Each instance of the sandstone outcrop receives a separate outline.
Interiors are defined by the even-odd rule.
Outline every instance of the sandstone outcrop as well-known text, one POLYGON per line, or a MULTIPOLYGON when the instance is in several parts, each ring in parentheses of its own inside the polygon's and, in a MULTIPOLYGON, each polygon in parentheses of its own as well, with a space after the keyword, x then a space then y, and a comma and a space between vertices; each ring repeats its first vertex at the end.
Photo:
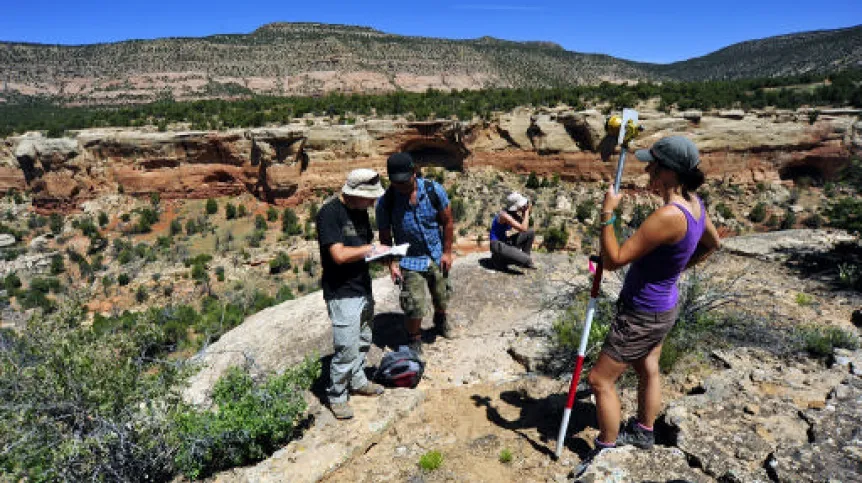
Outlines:
MULTIPOLYGON (((387 156, 402 149, 413 153, 421 165, 441 166, 454 171, 486 166, 526 174, 533 171, 542 176, 559 175, 562 179, 590 181, 610 180, 614 174, 616 157, 610 158, 614 142, 604 136, 604 116, 596 110, 576 111, 563 106, 552 109, 519 108, 486 121, 461 122, 452 120, 413 122, 402 119, 373 119, 350 125, 331 125, 328 119, 310 119, 285 126, 221 131, 152 132, 117 129, 81 130, 69 138, 51 139, 31 133, 0 142, 0 191, 27 189, 33 193, 34 204, 41 209, 76 209, 82 201, 122 190, 136 196, 158 191, 164 198, 197 198, 234 195, 247 192, 272 203, 294 204, 313 191, 338 189, 346 172, 359 166, 383 170, 387 156)), ((707 176, 743 184, 797 178, 832 179, 846 166, 853 155, 862 151, 862 129, 852 110, 823 111, 814 122, 804 110, 783 112, 767 110, 755 112, 738 111, 663 113, 647 111, 642 114, 644 132, 631 147, 645 147, 664 135, 685 134, 699 145, 707 176)), ((626 183, 640 174, 643 167, 634 162, 626 164, 626 183)))

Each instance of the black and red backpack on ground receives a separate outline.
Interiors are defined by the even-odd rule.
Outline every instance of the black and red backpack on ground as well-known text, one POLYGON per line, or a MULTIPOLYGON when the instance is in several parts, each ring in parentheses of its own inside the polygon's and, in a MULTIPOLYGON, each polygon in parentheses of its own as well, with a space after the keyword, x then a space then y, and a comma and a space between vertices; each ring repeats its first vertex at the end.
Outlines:
POLYGON ((406 346, 401 346, 395 351, 389 352, 384 355, 373 378, 379 383, 388 387, 400 387, 415 388, 421 380, 424 370, 425 364, 415 352, 406 346))

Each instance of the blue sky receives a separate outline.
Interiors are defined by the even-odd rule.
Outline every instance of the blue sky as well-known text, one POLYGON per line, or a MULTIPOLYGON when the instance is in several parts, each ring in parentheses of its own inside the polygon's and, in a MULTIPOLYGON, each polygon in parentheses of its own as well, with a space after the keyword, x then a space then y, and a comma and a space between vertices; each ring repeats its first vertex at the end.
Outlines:
POLYGON ((74 1, 46 0, 42 1, 0 0, 0 41, 81 44, 174 36, 204 36, 219 33, 248 33, 263 24, 277 21, 334 23, 369 26, 388 33, 449 38, 476 38, 486 35, 511 40, 540 40, 558 43, 567 50, 605 54, 636 61, 665 63, 700 56, 740 41, 802 31, 839 28, 862 24, 862 0, 832 0, 825 2, 789 0, 639 1, 569 1, 535 0, 530 2, 503 0, 380 1, 376 2, 323 0, 268 0, 264 1, 188 0, 132 2, 120 0, 74 1))

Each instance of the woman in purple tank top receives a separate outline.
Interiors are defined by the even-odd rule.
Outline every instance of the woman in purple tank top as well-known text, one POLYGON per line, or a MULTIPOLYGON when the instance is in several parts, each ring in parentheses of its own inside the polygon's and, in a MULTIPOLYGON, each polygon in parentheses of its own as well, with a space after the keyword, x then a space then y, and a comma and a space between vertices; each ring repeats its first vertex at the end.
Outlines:
POLYGON ((632 444, 647 449, 654 444, 652 428, 661 406, 661 389, 658 363, 664 338, 672 327, 678 315, 676 281, 685 269, 703 260, 720 246, 719 237, 701 201, 693 192, 704 182, 704 174, 699 168, 698 148, 686 137, 669 136, 658 141, 649 149, 635 152, 637 159, 648 163, 645 170, 649 175, 649 189, 661 197, 665 204, 649 216, 634 234, 620 246, 615 236, 612 221, 621 197, 611 187, 605 195, 601 216, 602 223, 601 246, 604 270, 613 270, 631 264, 618 303, 618 311, 596 364, 587 378, 595 394, 600 435, 596 440, 596 451, 619 444, 632 444), (619 433, 621 410, 615 384, 617 379, 631 364, 638 376, 638 414, 619 433))

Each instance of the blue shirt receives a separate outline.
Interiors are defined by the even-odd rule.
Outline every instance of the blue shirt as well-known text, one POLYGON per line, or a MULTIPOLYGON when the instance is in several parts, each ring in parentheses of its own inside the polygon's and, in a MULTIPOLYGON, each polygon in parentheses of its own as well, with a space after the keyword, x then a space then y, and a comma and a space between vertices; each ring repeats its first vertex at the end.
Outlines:
POLYGON ((440 226, 437 220, 437 211, 428 196, 424 183, 431 183, 440 202, 441 211, 449 205, 449 199, 443 187, 437 183, 423 178, 417 178, 417 206, 410 206, 409 197, 400 193, 393 189, 391 193, 392 199, 391 213, 384 207, 383 196, 378 201, 376 207, 376 217, 378 228, 383 229, 391 228, 394 244, 410 243, 407 255, 401 259, 400 266, 405 269, 417 271, 426 271, 431 260, 439 264, 443 251, 443 246, 440 226))
POLYGON ((506 241, 506 235, 508 230, 510 226, 505 222, 500 219, 499 213, 493 220, 489 236, 489 241, 506 241))

